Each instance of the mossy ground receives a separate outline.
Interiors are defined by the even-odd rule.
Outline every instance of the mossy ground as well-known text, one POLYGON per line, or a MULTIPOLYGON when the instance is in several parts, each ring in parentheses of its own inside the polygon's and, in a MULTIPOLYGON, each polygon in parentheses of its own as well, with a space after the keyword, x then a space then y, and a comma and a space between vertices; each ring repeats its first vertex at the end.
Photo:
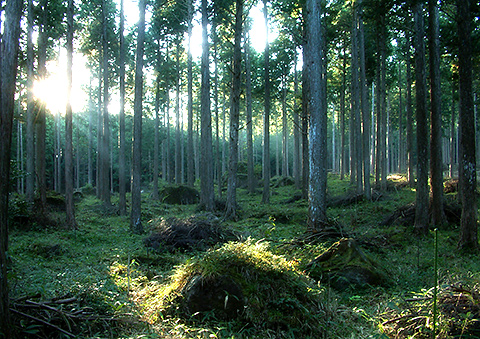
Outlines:
MULTIPOLYGON (((431 294, 434 283, 434 262, 433 234, 420 238, 413 233, 413 225, 397 226, 378 226, 385 217, 399 207, 414 202, 415 191, 400 184, 372 202, 364 201, 327 210, 329 217, 342 225, 348 236, 356 239, 362 248, 386 269, 389 280, 385 285, 364 290, 349 289, 338 293, 326 285, 312 282, 305 270, 307 264, 331 246, 335 239, 327 239, 314 243, 299 245, 292 241, 306 233, 307 203, 303 200, 288 202, 298 192, 291 186, 272 188, 271 205, 261 205, 261 194, 252 195, 242 189, 238 189, 239 221, 223 221, 224 225, 238 233, 241 240, 218 246, 208 251, 152 251, 144 246, 143 240, 153 229, 153 222, 159 217, 187 218, 196 213, 196 205, 170 205, 150 199, 145 192, 142 209, 146 235, 131 235, 128 216, 122 217, 101 208, 101 203, 89 194, 75 205, 79 230, 73 231, 61 228, 61 212, 55 212, 56 225, 49 228, 11 229, 9 253, 12 260, 9 281, 12 300, 38 294, 42 300, 74 295, 96 313, 127 320, 111 328, 89 326, 87 321, 78 337, 107 338, 292 338, 306 337, 319 338, 419 338, 431 336, 432 320, 431 294), (237 259, 234 274, 241 272, 241 261, 267 267, 254 284, 244 280, 251 297, 258 291, 258 307, 250 308, 247 321, 222 321, 214 319, 186 319, 179 314, 177 299, 179 287, 191 271, 199 271, 218 274, 225 273, 222 259, 237 259), (270 298, 272 303, 278 302, 278 310, 316 303, 314 308, 306 308, 312 319, 297 314, 297 320, 280 326, 289 310, 285 309, 279 315, 259 307, 268 301, 261 298, 270 298), (391 321, 414 312, 425 321, 417 323, 413 332, 399 331, 411 324, 391 321), (284 300, 276 300, 268 286, 274 286, 276 281, 284 290, 284 300), (306 326, 318 326, 318 331, 305 331, 306 326), (263 325, 251 323, 256 316, 263 325), (292 291, 302 291, 301 296, 292 291), (420 297, 419 301, 408 301, 420 297)), ((460 285, 471 291, 477 290, 480 279, 480 265, 477 254, 462 254, 457 251, 458 225, 449 225, 439 230, 439 277, 441 286, 460 285)), ((439 338, 453 338, 452 324, 467 331, 469 322, 474 322, 475 314, 469 313, 456 320, 444 314, 439 317, 439 338)), ((331 197, 348 194, 351 190, 348 179, 339 180, 338 176, 329 175, 328 192, 331 197)), ((34 324, 23 321, 28 325, 23 331, 35 332, 34 324)), ((399 176, 391 181, 403 181, 399 176)))

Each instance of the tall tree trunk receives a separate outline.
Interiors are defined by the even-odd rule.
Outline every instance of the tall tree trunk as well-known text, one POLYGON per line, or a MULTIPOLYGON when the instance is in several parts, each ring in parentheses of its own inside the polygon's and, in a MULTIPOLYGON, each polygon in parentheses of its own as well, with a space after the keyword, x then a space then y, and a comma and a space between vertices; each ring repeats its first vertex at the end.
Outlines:
POLYGON ((429 136, 426 95, 425 58, 424 31, 423 7, 421 1, 414 5, 415 37, 415 50, 416 100, 417 134, 417 170, 416 203, 415 226, 418 233, 425 234, 428 232, 429 216, 429 201, 428 178, 428 136, 429 136))
POLYGON ((102 154, 101 165, 102 169, 101 174, 101 183, 100 181, 102 195, 101 198, 105 206, 111 206, 111 201, 109 173, 110 165, 109 155, 110 153, 110 138, 109 115, 108 109, 109 99, 109 83, 108 58, 107 23, 107 15, 106 0, 102 0, 103 29, 102 40, 103 64, 103 100, 102 104, 103 112, 103 122, 102 147, 102 154))
POLYGON ((295 50, 294 65, 294 101, 293 106, 294 128, 294 135, 293 168, 293 175, 295 182, 295 188, 300 190, 301 186, 301 137, 300 114, 299 114, 297 102, 298 92, 298 83, 297 60, 297 53, 295 50))
POLYGON ((17 67, 17 56, 19 47, 20 21, 22 10, 23 0, 10 0, 6 2, 5 13, 6 20, 2 36, 0 36, 0 140, 2 140, 2 147, 0 147, 0 328, 4 338, 11 338, 13 327, 11 321, 9 306, 9 289, 7 281, 7 262, 8 240, 8 213, 10 170, 11 151, 13 120, 15 91, 17 67))
POLYGON ((414 163, 413 150, 414 145, 413 122, 412 102, 411 93, 412 82, 411 71, 410 43, 411 40, 407 33, 406 61, 406 113, 407 117, 406 134, 406 140, 407 162, 407 179, 410 187, 415 187, 414 167, 414 163))
MULTIPOLYGON (((340 139, 340 162, 341 160, 340 167, 340 179, 343 180, 344 176, 347 171, 347 165, 346 142, 345 128, 346 94, 346 57, 345 46, 341 49, 343 50, 342 55, 343 60, 342 65, 342 89, 340 95, 340 128, 341 134, 340 139)), ((346 42, 343 43, 346 44, 346 42)))
POLYGON ((398 141, 399 141, 398 146, 398 167, 397 169, 399 173, 403 173, 405 165, 404 156, 404 134, 403 132, 404 128, 403 123, 404 125, 404 118, 403 114, 404 110, 403 105, 403 96, 402 91, 403 93, 402 80, 403 82, 401 67, 399 62, 398 70, 399 74, 398 84, 399 90, 399 102, 398 131, 399 136, 398 141))
POLYGON ((455 98, 455 87, 453 79, 452 80, 452 84, 451 105, 451 110, 450 133, 450 155, 449 174, 450 178, 454 178, 454 168, 456 151, 455 143, 456 139, 455 134, 456 119, 455 98))
POLYGON ((354 138, 354 142, 352 143, 354 150, 352 153, 352 159, 355 159, 356 171, 356 189, 358 194, 363 194, 363 175, 362 136, 360 92, 359 65, 358 29, 358 2, 353 2, 353 16, 352 39, 352 61, 351 65, 352 81, 352 118, 354 122, 352 131, 354 138))
POLYGON ((214 191, 213 168, 212 132, 211 122, 210 101, 210 85, 209 62, 209 46, 207 30, 208 26, 208 13, 207 4, 208 0, 202 0, 201 4, 202 18, 202 47, 201 70, 202 77, 201 82, 201 150, 200 179, 201 183, 200 192, 200 207, 205 210, 210 211, 214 211, 214 191))
MULTIPOLYGON (((302 82, 302 198, 306 199, 308 198, 309 176, 310 159, 309 158, 309 111, 310 107, 309 96, 309 75, 306 62, 303 63, 302 82)), ((306 50, 306 42, 304 42, 303 50, 306 50)))
POLYGON ((368 106, 368 87, 366 78, 365 42, 363 18, 363 1, 360 0, 358 4, 359 8, 358 27, 359 25, 358 33, 360 77, 360 88, 361 106, 363 133, 362 137, 363 147, 363 174, 364 184, 363 182, 364 193, 367 200, 371 200, 370 170, 370 114, 368 106))
POLYGON ((248 191, 253 194, 255 191, 256 181, 254 171, 254 161, 253 138, 253 132, 252 109, 252 90, 251 67, 250 44, 250 32, 247 32, 246 36, 245 49, 245 57, 246 77, 245 81, 246 101, 246 114, 247 136, 247 171, 248 191))
POLYGON ((269 51, 268 32, 268 17, 267 0, 263 0, 264 9, 263 9, 266 31, 266 36, 265 40, 266 42, 264 56, 264 80, 265 84, 264 103, 264 134, 263 157, 263 177, 264 183, 262 199, 262 203, 269 204, 270 200, 270 179, 271 175, 270 170, 271 166, 270 165, 270 103, 271 105, 270 91, 269 51))
POLYGON ((386 26, 386 14, 382 12, 381 18, 380 33, 380 65, 379 100, 380 113, 377 122, 380 126, 379 146, 380 158, 379 156, 380 166, 380 185, 382 190, 386 190, 387 186, 387 144, 386 140, 387 136, 387 126, 388 122, 387 111, 386 77, 386 63, 387 65, 386 46, 387 35, 386 26))
POLYGON ((119 184, 119 212, 121 216, 126 215, 126 175, 125 154, 126 150, 125 123, 125 56, 124 25, 125 20, 124 11, 124 0, 120 0, 120 26, 119 33, 120 39, 119 72, 120 100, 119 123, 119 166, 118 170, 119 184))
POLYGON ((101 186, 102 174, 103 168, 102 167, 103 151, 102 142, 104 130, 103 132, 102 106, 102 62, 100 57, 98 68, 98 78, 97 101, 97 146, 96 169, 96 195, 98 199, 101 199, 102 191, 102 184, 101 186))
POLYGON ((282 95, 282 176, 289 176, 288 169, 288 130, 287 107, 287 85, 288 87, 287 78, 287 74, 284 74, 282 84, 283 82, 282 95))
POLYGON ((161 55, 160 40, 157 40, 158 45, 157 54, 157 75, 155 87, 155 112, 154 135, 154 154, 153 183, 153 187, 152 198, 158 201, 159 197, 158 187, 159 167, 159 145, 160 113, 160 77, 161 55))
POLYGON ((473 16, 471 10, 472 3, 471 0, 457 0, 457 26, 459 41, 459 52, 458 56, 459 66, 459 91, 460 103, 459 107, 460 135, 460 154, 459 167, 460 191, 462 207, 462 211, 460 227, 460 237, 458 245, 461 250, 477 250, 479 246, 477 232, 477 198, 476 187, 477 183, 476 172, 475 131, 475 125, 473 108, 472 71, 472 41, 471 37, 473 16))
POLYGON ((28 203, 32 206, 34 199, 35 173, 35 152, 34 133, 35 109, 33 89, 34 77, 34 62, 33 39, 33 0, 28 0, 28 17, 27 40, 27 94, 26 139, 26 198, 28 203))
MULTIPOLYGON (((36 168, 37 188, 40 199, 40 203, 39 207, 40 213, 44 214, 46 209, 46 107, 44 102, 40 102, 38 112, 36 126, 36 168)), ((47 36, 46 27, 47 17, 47 0, 42 0, 41 5, 42 9, 40 14, 41 18, 41 22, 39 26, 38 47, 38 75, 40 79, 46 79, 47 36)))
POLYGON ((243 0, 236 0, 235 5, 236 9, 235 18, 234 41, 233 62, 232 95, 230 114, 230 139, 229 146, 230 150, 229 157, 229 164, 226 209, 226 218, 235 219, 237 206, 236 195, 237 178, 238 156, 239 128, 240 105, 241 87, 241 65, 242 61, 241 54, 242 23, 243 11, 243 0))
MULTIPOLYGON (((216 156, 215 160, 216 168, 216 177, 217 181, 218 197, 222 197, 222 168, 220 138, 220 120, 219 97, 218 89, 219 85, 218 68, 219 66, 217 42, 218 44, 218 37, 216 32, 216 28, 214 26, 213 31, 214 55, 215 70, 214 77, 215 86, 214 89, 214 105, 215 109, 216 139, 216 156)), ((248 94, 248 80, 247 81, 247 96, 248 94)), ((198 140, 198 132, 196 136, 198 140)), ((246 78, 248 79, 248 73, 246 78)), ((197 131, 198 129, 198 123, 197 125, 197 131)))
POLYGON ((139 14, 136 56, 135 79, 134 113, 133 156, 133 174, 132 197, 131 220, 131 229, 133 233, 138 234, 143 233, 143 227, 141 219, 141 192, 142 156, 141 152, 142 138, 142 109, 143 87, 143 64, 144 50, 145 28, 145 20, 146 0, 139 0, 139 14))
POLYGON ((75 218, 73 195, 73 186, 74 182, 73 173, 73 124, 71 100, 72 78, 73 54, 73 46, 74 24, 73 17, 74 13, 74 4, 73 0, 68 0, 67 15, 67 41, 66 45, 67 51, 67 98, 65 122, 65 191, 66 213, 66 224, 71 229, 77 229, 77 224, 75 218))
POLYGON ((441 98, 440 52, 439 19, 437 0, 428 0, 429 22, 429 31, 430 77, 430 99, 431 105, 430 109, 431 125, 430 164, 432 199, 431 207, 432 215, 432 226, 440 226, 446 222, 446 219, 443 206, 443 167, 442 144, 442 123, 441 98))
POLYGON ((327 168, 326 169, 327 151, 326 143, 327 137, 327 127, 326 94, 323 87, 325 83, 324 78, 323 51, 323 29, 321 25, 322 11, 321 0, 307 0, 306 5, 306 43, 304 53, 307 70, 309 74, 309 90, 310 132, 309 155, 310 162, 309 197, 309 215, 308 226, 313 229, 322 229, 327 221, 326 208, 327 168))
POLYGON ((92 77, 91 75, 88 90, 88 97, 89 95, 88 104, 88 134, 87 157, 87 180, 88 184, 93 185, 93 164, 92 160, 93 138, 93 115, 94 109, 92 97, 92 77))
POLYGON ((180 48, 181 40, 179 35, 176 38, 176 91, 175 114, 176 118, 175 139, 175 183, 180 185, 183 181, 181 174, 182 161, 181 152, 182 141, 181 141, 180 118, 180 83, 181 79, 180 60, 180 48))
POLYGON ((188 14, 188 50, 187 67, 188 77, 187 81, 188 103, 187 102, 188 108, 187 137, 187 184, 193 188, 195 178, 194 157, 190 156, 194 153, 193 144, 193 73, 191 43, 193 24, 193 0, 187 0, 188 14))

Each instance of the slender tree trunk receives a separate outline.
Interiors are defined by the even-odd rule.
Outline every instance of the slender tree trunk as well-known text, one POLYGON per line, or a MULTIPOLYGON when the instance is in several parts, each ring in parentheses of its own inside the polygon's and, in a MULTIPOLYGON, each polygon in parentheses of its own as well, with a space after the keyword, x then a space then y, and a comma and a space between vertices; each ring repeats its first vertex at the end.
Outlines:
POLYGON ((73 17, 74 13, 74 4, 73 0, 68 0, 67 15, 67 84, 67 98, 65 122, 65 184, 66 217, 66 224, 71 229, 77 229, 77 224, 75 218, 73 195, 73 186, 74 182, 73 173, 73 124, 71 100, 72 78, 73 54, 73 46, 74 24, 73 17))
POLYGON ((452 78, 452 83, 451 106, 451 113, 450 136, 450 159, 449 174, 450 178, 454 178, 454 174, 455 154, 456 156, 455 149, 455 143, 456 139, 455 134, 456 119, 455 98, 455 88, 454 83, 452 78))
POLYGON ((368 106, 368 87, 366 79, 365 41, 364 36, 363 11, 363 2, 360 0, 358 5, 359 7, 359 14, 358 23, 359 27, 358 34, 360 73, 360 88, 361 106, 363 133, 362 139, 363 145, 363 167, 364 173, 363 177, 364 181, 363 186, 365 196, 367 200, 371 200, 370 170, 370 116, 368 106))
POLYGON ((133 174, 132 197, 131 220, 131 229, 133 233, 138 234, 143 233, 143 227, 141 219, 141 183, 142 165, 141 167, 142 157, 141 149, 142 143, 142 109, 143 87, 143 62, 144 50, 145 28, 145 20, 146 0, 139 0, 139 14, 136 56, 135 79, 134 115, 133 152, 133 174))
POLYGON ((110 150, 110 138, 109 115, 108 109, 109 99, 109 92, 108 49, 107 32, 106 28, 107 16, 106 0, 102 0, 103 29, 102 40, 103 64, 103 101, 102 105, 103 111, 103 122, 102 147, 102 156, 101 165, 102 169, 101 174, 101 180, 100 185, 102 189, 101 199, 106 207, 110 207, 111 205, 110 183, 109 176, 110 162, 109 158, 110 150))
POLYGON ((125 121, 125 56, 124 25, 125 20, 124 11, 124 0, 120 0, 120 27, 119 31, 120 41, 120 55, 119 62, 120 72, 119 76, 120 94, 119 129, 119 166, 118 170, 119 184, 119 212, 121 216, 126 215, 127 212, 126 207, 126 173, 125 154, 126 150, 125 121))
POLYGON ((404 159, 404 141, 403 134, 404 136, 403 129, 404 129, 403 125, 404 121, 403 112, 404 108, 403 107, 403 94, 402 81, 403 81, 401 69, 400 62, 398 67, 399 77, 398 81, 399 93, 399 105, 398 128, 399 139, 398 148, 398 167, 397 169, 399 173, 403 173, 405 164, 404 159))
MULTIPOLYGON (((44 214, 46 209, 46 108, 44 102, 40 102, 38 110, 36 125, 36 168, 37 188, 40 199, 40 203, 39 207, 40 213, 44 214)), ((47 42, 46 24, 47 18, 47 0, 42 0, 41 5, 42 9, 40 14, 41 18, 41 24, 39 25, 38 48, 38 75, 40 79, 46 79, 46 64, 47 42)))
MULTIPOLYGON (((216 28, 214 26, 213 31, 214 53, 215 72, 214 75, 215 86, 214 89, 214 101, 215 113, 216 135, 216 157, 215 162, 216 166, 218 197, 222 197, 222 162, 221 155, 222 155, 220 143, 220 121, 219 96, 218 90, 219 84, 218 69, 219 65, 217 45, 218 41, 218 37, 216 32, 216 28)), ((247 81, 247 96, 248 94, 248 79, 247 81)), ((198 130, 198 123, 197 125, 197 132, 198 130)), ((197 140, 198 138, 198 132, 197 134, 197 140)))
POLYGON ((462 207, 462 211, 460 227, 460 236, 458 247, 463 250, 477 250, 479 246, 478 244, 477 225, 477 199, 476 186, 477 182, 476 175, 475 126, 473 107, 472 72, 472 17, 471 7, 472 5, 472 0, 457 0, 457 26, 459 41, 459 52, 458 56, 459 64, 459 90, 460 104, 459 109, 460 131, 460 154, 459 167, 460 191, 462 207))
POLYGON ((248 191, 253 194, 255 190, 256 183, 254 171, 254 162, 253 139, 253 132, 252 109, 252 88, 250 50, 250 34, 248 31, 246 35, 245 50, 245 57, 246 77, 245 81, 246 101, 246 114, 247 136, 247 171, 248 191))
POLYGON ((430 109, 431 125, 430 164, 432 199, 431 207, 432 215, 432 226, 440 226, 446 222, 446 219, 443 206, 443 167, 442 144, 442 123, 441 98, 440 52, 439 19, 437 0, 428 0, 429 16, 429 31, 430 77, 430 99, 431 105, 430 109))
POLYGON ((428 138, 429 134, 428 125, 426 89, 425 62, 424 29, 424 24, 422 3, 418 2, 414 7, 415 35, 415 55, 416 93, 417 138, 417 171, 416 202, 415 227, 418 233, 425 234, 428 232, 429 222, 429 201, 428 178, 428 138))
POLYGON ((287 107, 287 85, 288 87, 287 78, 287 74, 283 74, 282 103, 282 176, 289 176, 288 169, 288 130, 287 107))
POLYGON ((406 107, 407 123, 406 127, 407 167, 408 165, 407 174, 407 179, 410 187, 415 187, 414 166, 414 162, 413 149, 414 145, 413 120, 411 91, 412 84, 411 69, 410 44, 411 38, 407 34, 406 61, 406 107))
POLYGON ((154 136, 154 154, 153 185, 153 190, 152 195, 153 199, 158 200, 159 198, 158 186, 159 168, 159 144, 160 114, 160 75, 161 57, 160 40, 158 40, 157 59, 157 74, 155 94, 155 113, 154 136))
POLYGON ((89 101, 88 102, 88 132, 87 161, 87 180, 88 184, 93 185, 93 165, 92 160, 93 138, 93 114, 94 110, 92 98, 92 77, 91 75, 88 90, 89 101))
POLYGON ((381 112, 380 113, 377 122, 380 126, 379 146, 380 158, 379 156, 380 166, 380 185, 382 190, 386 190, 387 186, 387 144, 386 140, 387 136, 387 127, 388 121, 387 112, 386 75, 386 63, 387 65, 386 46, 387 35, 386 28, 386 14, 382 12, 380 30, 380 73, 379 94, 380 98, 379 103, 381 112))
POLYGON ((310 228, 318 230, 323 228, 327 220, 326 207, 327 171, 326 165, 327 153, 326 141, 327 137, 327 128, 326 93, 323 88, 324 84, 323 45, 323 33, 321 25, 322 12, 321 0, 307 0, 306 5, 306 43, 304 53, 306 63, 309 76, 309 90, 310 132, 309 157, 310 158, 309 201, 309 216, 308 225, 310 228))
POLYGON ((346 56, 345 47, 344 45, 342 56, 343 60, 342 67, 342 89, 340 95, 340 129, 341 133, 340 140, 340 162, 341 160, 340 169, 340 179, 343 180, 344 176, 347 171, 347 156, 345 147, 346 147, 345 123, 346 99, 346 56))
POLYGON ((33 39, 33 0, 28 0, 28 17, 27 40, 27 100, 26 133, 26 198, 30 205, 32 205, 34 200, 35 172, 35 142, 34 133, 35 109, 33 89, 34 77, 34 62, 33 39))
POLYGON ((209 46, 207 30, 208 26, 208 17, 207 0, 202 0, 201 4, 202 8, 202 47, 201 70, 202 75, 201 84, 201 150, 200 179, 201 183, 200 192, 200 207, 205 210, 209 211, 213 211, 215 206, 214 197, 213 162, 212 137, 211 117, 210 106, 210 85, 209 62, 209 46))
POLYGON ((267 0, 263 0, 264 9, 263 9, 266 31, 266 42, 264 56, 264 68, 265 66, 264 75, 265 88, 264 101, 264 134, 263 157, 263 177, 264 183, 262 199, 262 203, 269 204, 270 200, 270 179, 271 175, 270 170, 270 108, 271 101, 270 92, 269 50, 268 35, 268 17, 267 0))
MULTIPOLYGON (((302 198, 306 199, 308 198, 309 176, 310 159, 309 158, 309 104, 310 106, 309 97, 309 72, 307 68, 307 64, 304 62, 303 66, 302 79, 302 198)), ((306 50, 306 43, 304 43, 303 50, 306 50)))
POLYGON ((194 153, 193 144, 193 65, 192 58, 191 43, 193 24, 193 0, 187 0, 188 20, 188 45, 187 70, 187 75, 188 109, 187 136, 187 185, 193 187, 195 179, 194 157, 190 156, 194 153))
POLYGON ((295 51, 294 66, 294 102, 293 106, 294 128, 294 136, 293 167, 293 175, 295 182, 295 188, 300 190, 301 186, 301 136, 300 115, 298 111, 297 99, 298 95, 298 83, 297 60, 297 54, 295 51))
POLYGON ((237 206, 236 195, 237 178, 238 156, 239 128, 240 105, 241 87, 241 49, 242 27, 243 5, 243 0, 236 0, 235 5, 236 9, 235 20, 234 41, 233 62, 232 96, 230 114, 230 140, 229 144, 230 148, 229 161, 228 184, 227 189, 226 214, 226 218, 235 219, 237 206))
POLYGON ((363 194, 363 178, 362 133, 361 110, 360 91, 359 66, 358 28, 358 2, 354 2, 353 15, 352 44, 352 62, 351 66, 352 80, 352 110, 353 108, 352 116, 354 123, 354 129, 352 130, 354 137, 352 157, 355 159, 356 169, 356 189, 358 194, 363 194))
POLYGON ((177 36, 176 41, 176 93, 175 114, 176 118, 175 139, 175 183, 180 185, 183 181, 181 174, 181 165, 182 161, 181 152, 181 142, 180 119, 180 83, 181 79, 180 60, 180 47, 181 41, 180 36, 177 36))
POLYGON ((0 147, 0 328, 4 338, 12 338, 13 328, 10 315, 9 304, 9 289, 7 281, 7 273, 8 233, 8 213, 10 170, 11 150, 13 121, 15 89, 17 68, 17 57, 19 46, 20 24, 20 19, 22 11, 23 1, 19 0, 10 0, 6 2, 5 11, 5 16, 6 20, 2 36, 0 36, 0 140, 2 140, 2 147, 0 147))
POLYGON ((101 199, 102 191, 102 184, 101 186, 102 175, 103 167, 102 169, 103 150, 102 143, 104 130, 103 132, 102 106, 102 62, 100 58, 98 68, 98 80, 97 103, 97 141, 96 174, 96 194, 97 198, 101 199))

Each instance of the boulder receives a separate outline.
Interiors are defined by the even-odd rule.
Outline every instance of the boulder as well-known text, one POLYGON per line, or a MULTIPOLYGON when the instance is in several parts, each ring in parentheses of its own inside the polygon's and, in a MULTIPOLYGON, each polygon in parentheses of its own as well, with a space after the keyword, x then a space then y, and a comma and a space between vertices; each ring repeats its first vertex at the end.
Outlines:
POLYGON ((185 286, 182 292, 184 299, 184 305, 188 314, 195 315, 198 313, 204 315, 211 312, 219 319, 227 320, 234 319, 241 314, 245 306, 244 296, 241 287, 230 277, 225 275, 217 276, 210 276, 206 277, 201 275, 194 275, 185 286))

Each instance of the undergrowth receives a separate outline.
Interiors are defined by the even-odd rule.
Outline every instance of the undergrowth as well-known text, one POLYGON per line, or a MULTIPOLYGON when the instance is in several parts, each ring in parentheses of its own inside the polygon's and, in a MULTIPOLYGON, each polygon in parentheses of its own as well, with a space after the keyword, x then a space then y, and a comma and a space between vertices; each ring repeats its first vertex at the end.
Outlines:
MULTIPOLYGON (((305 271, 306 265, 338 239, 299 244, 293 241, 307 232, 307 203, 292 186, 272 187, 271 204, 261 205, 261 194, 249 194, 245 189, 238 189, 239 217, 237 221, 224 220, 221 211, 217 212, 222 227, 235 231, 239 240, 206 248, 186 250, 153 250, 144 245, 145 238, 154 231, 159 218, 186 220, 198 212, 195 205, 171 205, 145 197, 142 201, 142 215, 147 234, 134 236, 129 230, 129 216, 119 216, 114 209, 105 211, 100 201, 87 194, 76 204, 76 216, 79 227, 76 231, 64 229, 59 212, 52 212, 53 224, 31 227, 13 227, 10 232, 9 254, 11 261, 9 272, 10 295, 13 302, 35 297, 36 301, 75 297, 78 303, 103 319, 117 319, 115 325, 95 326, 93 320, 86 320, 76 334, 83 338, 380 338, 432 338, 432 289, 434 285, 433 234, 420 238, 413 233, 413 225, 380 226, 381 221, 398 208, 415 201, 415 191, 405 186, 401 177, 390 179, 389 190, 376 195, 376 201, 364 201, 328 209, 328 216, 342 226, 346 235, 355 239, 363 249, 386 269, 389 280, 382 286, 358 290, 351 288, 341 292, 333 290, 328 284, 313 281, 305 271), (211 315, 187 314, 181 299, 183 288, 194 275, 207 276, 230 275, 242 286, 246 301, 244 311, 238 319, 225 320, 211 315)), ((441 287, 437 338, 477 338, 480 269, 476 254, 462 254, 457 251, 458 225, 448 225, 439 230, 439 251, 438 272, 441 287), (451 300, 462 300, 464 308, 455 307, 451 300)), ((347 196, 355 191, 348 181, 329 174, 328 193, 330 198, 347 196)), ((19 337, 37 337, 42 333, 35 322, 20 317, 16 323, 19 337)), ((20 197, 15 197, 16 209, 24 216, 25 210, 20 197)), ((114 196, 112 202, 116 205, 118 197, 114 196)))

